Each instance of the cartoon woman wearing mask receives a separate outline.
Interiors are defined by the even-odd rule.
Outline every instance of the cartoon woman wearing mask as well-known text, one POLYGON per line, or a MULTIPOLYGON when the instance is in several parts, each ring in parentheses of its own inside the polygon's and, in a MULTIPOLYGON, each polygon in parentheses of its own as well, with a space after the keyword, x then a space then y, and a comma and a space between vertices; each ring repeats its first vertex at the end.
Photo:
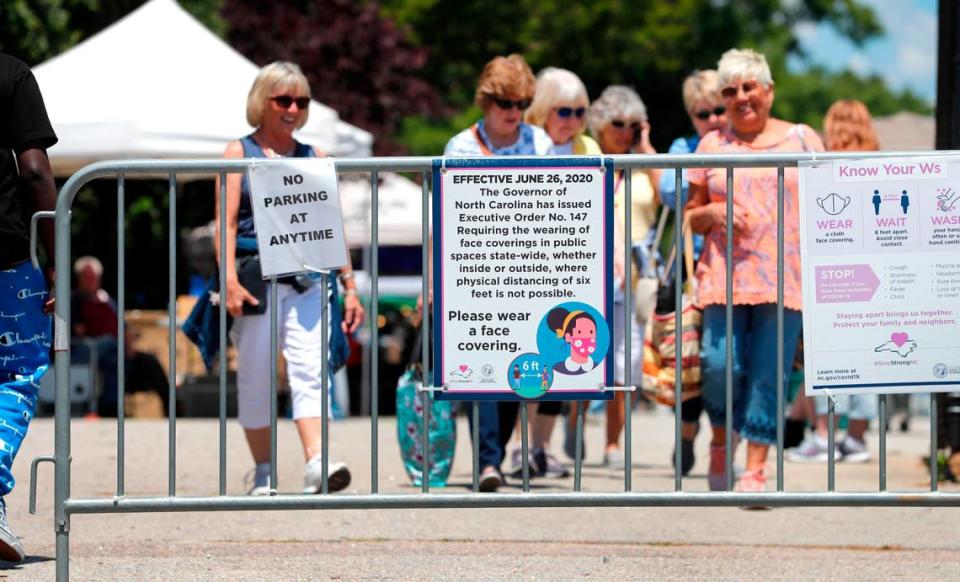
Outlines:
POLYGON ((596 365, 592 358, 597 346, 596 342, 597 328, 596 322, 590 314, 581 310, 568 311, 560 307, 556 307, 547 314, 547 323, 558 339, 561 339, 570 346, 570 356, 554 366, 554 370, 559 373, 569 375, 579 375, 591 371, 596 365))

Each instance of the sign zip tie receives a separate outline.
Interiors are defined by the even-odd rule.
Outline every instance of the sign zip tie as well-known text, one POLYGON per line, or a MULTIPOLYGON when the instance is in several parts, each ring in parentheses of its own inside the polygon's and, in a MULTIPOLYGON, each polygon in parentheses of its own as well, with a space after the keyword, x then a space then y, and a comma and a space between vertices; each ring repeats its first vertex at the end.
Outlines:
POLYGON ((601 384, 598 388, 599 388, 600 392, 604 392, 608 391, 615 392, 635 392, 638 390, 638 386, 606 386, 601 384))
POLYGON ((843 406, 839 406, 835 396, 829 389, 823 389, 823 391, 828 400, 833 403, 835 412, 843 406))
POLYGON ((437 386, 427 386, 421 385, 417 387, 417 392, 446 392, 448 389, 447 385, 437 386))
POLYGON ((302 269, 317 273, 322 274, 330 275, 332 271, 331 269, 320 269, 316 268, 304 263, 302 265, 302 269))
POLYGON ((446 163, 446 159, 445 157, 441 157, 441 164, 440 173, 444 176, 447 172, 446 163))

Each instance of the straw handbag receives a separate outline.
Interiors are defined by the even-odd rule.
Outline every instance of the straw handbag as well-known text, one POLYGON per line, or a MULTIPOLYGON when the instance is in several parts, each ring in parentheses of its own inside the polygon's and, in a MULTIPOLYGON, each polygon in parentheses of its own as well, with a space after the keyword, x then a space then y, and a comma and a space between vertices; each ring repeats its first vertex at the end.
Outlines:
MULTIPOLYGON (((677 335, 676 324, 676 279, 674 266, 676 262, 676 246, 675 244, 660 279, 656 308, 647 325, 645 334, 642 391, 651 399, 668 406, 674 406, 676 399, 675 372, 677 335)), ((696 303, 696 287, 694 278, 693 243, 689 223, 685 219, 682 230, 684 239, 684 259, 683 263, 687 276, 684 286, 681 313, 681 358, 682 400, 685 401, 700 395, 701 368, 700 361, 702 310, 696 303)))

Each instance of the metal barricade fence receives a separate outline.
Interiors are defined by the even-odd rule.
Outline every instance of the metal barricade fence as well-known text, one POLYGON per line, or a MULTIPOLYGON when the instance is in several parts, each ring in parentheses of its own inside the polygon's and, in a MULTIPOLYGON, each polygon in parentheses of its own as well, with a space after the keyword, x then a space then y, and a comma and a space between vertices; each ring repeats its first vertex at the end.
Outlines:
MULTIPOLYGON (((320 495, 277 495, 277 280, 270 281, 271 352, 270 497, 227 496, 227 350, 219 350, 219 495, 212 497, 178 497, 176 475, 176 376, 169 374, 169 425, 167 497, 130 497, 125 494, 124 358, 118 358, 117 468, 115 496, 101 499, 71 497, 71 418, 69 387, 71 301, 57 300, 54 321, 54 357, 56 384, 54 456, 33 459, 30 510, 34 510, 37 463, 52 462, 55 466, 55 520, 57 579, 68 580, 70 519, 73 514, 296 509, 328 509, 699 506, 960 506, 960 495, 937 491, 936 401, 931 394, 929 493, 898 493, 886 491, 886 396, 879 396, 879 460, 878 491, 870 493, 835 492, 834 409, 832 398, 829 405, 828 488, 826 492, 784 492, 783 464, 784 414, 784 170, 804 161, 945 155, 951 152, 885 152, 881 154, 820 153, 737 155, 611 155, 616 170, 649 169, 720 168, 726 171, 727 191, 732 192, 736 168, 776 168, 778 185, 777 226, 777 442, 775 491, 764 493, 734 493, 732 464, 733 352, 733 229, 727 229, 726 262, 726 460, 727 492, 684 492, 680 446, 675 447, 674 491, 635 493, 632 489, 632 390, 625 391, 626 403, 623 492, 581 492, 581 480, 584 401, 578 401, 573 492, 563 493, 530 493, 526 406, 521 406, 522 494, 479 494, 479 407, 473 402, 473 493, 430 495, 429 479, 422 479, 422 494, 383 494, 379 493, 377 300, 378 296, 378 174, 385 171, 422 174, 422 240, 429 241, 431 172, 435 158, 408 157, 335 160, 337 173, 369 173, 371 188, 371 327, 370 390, 371 485, 369 495, 328 495, 328 375, 322 375, 322 490, 320 495)), ((217 175, 220 179, 219 199, 226 200, 226 174, 244 172, 253 164, 271 164, 280 160, 139 160, 99 162, 81 169, 62 186, 54 212, 37 212, 31 226, 34 251, 38 219, 54 218, 56 227, 56 272, 71 272, 71 206, 81 187, 94 179, 109 178, 117 181, 118 353, 125 353, 125 182, 127 177, 167 175, 169 186, 169 370, 176 370, 177 175, 217 175)), ((681 439, 682 364, 681 342, 676 342, 675 444, 681 439)), ((428 431, 430 390, 422 391, 424 467, 429 465, 428 431)), ((429 370, 430 313, 423 310, 422 369, 429 370)), ((625 220, 625 280, 631 280, 631 221, 625 220)), ((625 385, 632 388, 630 333, 625 333, 625 385)), ((56 277, 56 297, 70 297, 70 276, 56 277)), ((220 346, 227 346, 225 302, 220 301, 220 346)), ((631 208, 631 172, 625 172, 625 208, 631 208)), ((726 223, 733 224, 733 196, 726 197, 726 223)), ((330 281, 327 274, 321 275, 321 296, 325 298, 330 281)), ((681 232, 683 207, 675 213, 675 232, 681 232)), ((219 224, 226 223, 226 204, 220 204, 219 224)), ((682 305, 682 285, 676 285, 676 305, 682 305)), ((625 305, 632 305, 630 284, 625 287, 625 305)), ((224 260, 219 267, 221 289, 226 278, 224 260)), ((423 297, 429 297, 428 277, 422 278, 423 297)), ((322 329, 328 329, 328 308, 322 311, 322 329)), ((226 231, 220 228, 220 247, 226 249, 226 231)), ((631 310, 626 308, 623 325, 629 330, 631 310)), ((429 264, 428 245, 423 244, 423 265, 429 264)), ((325 338, 320 349, 326 362, 329 347, 325 338)), ((683 237, 678 237, 677 257, 682 254, 683 237)), ((681 175, 676 173, 676 191, 681 193, 681 175)), ((682 327, 678 308, 675 322, 678 330, 682 327)))

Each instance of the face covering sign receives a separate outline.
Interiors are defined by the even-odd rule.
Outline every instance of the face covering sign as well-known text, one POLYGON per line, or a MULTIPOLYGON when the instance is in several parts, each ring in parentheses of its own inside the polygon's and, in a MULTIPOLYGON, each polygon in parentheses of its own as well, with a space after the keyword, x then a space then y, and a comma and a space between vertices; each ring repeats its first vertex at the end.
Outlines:
POLYGON ((600 159, 534 159, 502 158, 478 160, 447 159, 435 168, 433 206, 434 313, 436 361, 433 381, 444 389, 438 397, 447 399, 496 400, 609 398, 613 367, 611 350, 613 207, 612 162, 601 163, 600 159))
POLYGON ((960 382, 960 157, 919 157, 807 162, 800 167, 800 218, 803 295, 804 374, 807 394, 907 393, 956 390, 960 382))
POLYGON ((336 169, 331 159, 303 158, 254 165, 247 170, 263 278, 307 272, 326 271, 347 265, 348 258, 342 221, 336 169))

